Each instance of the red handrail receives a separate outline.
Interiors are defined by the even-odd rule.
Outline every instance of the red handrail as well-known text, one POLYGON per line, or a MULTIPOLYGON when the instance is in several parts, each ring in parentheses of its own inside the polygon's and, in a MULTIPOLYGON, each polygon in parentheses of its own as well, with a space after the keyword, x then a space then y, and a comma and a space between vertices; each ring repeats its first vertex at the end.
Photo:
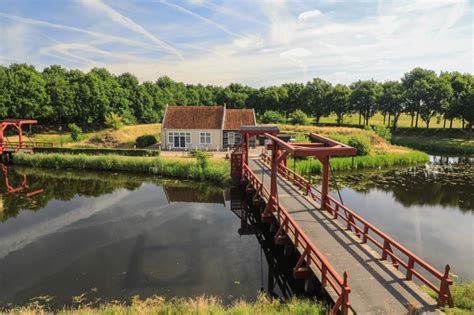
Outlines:
MULTIPOLYGON (((347 225, 347 229, 355 233, 357 237, 362 238, 362 243, 365 243, 369 240, 382 251, 381 259, 385 260, 389 255, 394 266, 398 269, 398 264, 402 265, 406 270, 406 280, 412 280, 413 275, 438 294, 438 303, 443 306, 447 302, 449 306, 453 306, 453 302, 449 287, 453 282, 449 275, 450 266, 446 264, 444 273, 436 269, 420 258, 355 212, 339 202, 333 197, 328 194, 326 204, 322 207, 330 212, 336 220, 342 219, 347 225), (440 281, 439 287, 434 284, 414 268, 419 266, 440 281), (392 247, 396 248, 400 252, 406 256, 407 261, 398 256, 393 252, 392 247), (378 242, 370 233, 372 232, 382 239, 383 243, 378 242), (340 212, 342 208, 344 213, 340 212)), ((305 192, 315 201, 321 202, 322 198, 321 193, 317 188, 311 185, 309 181, 300 175, 295 174, 292 170, 280 164, 277 171, 286 179, 305 192), (313 190, 317 192, 321 197, 314 194, 313 190), (286 174, 293 174, 290 176, 284 174, 286 174)), ((262 153, 261 157, 264 162, 270 165, 270 155, 262 153)))
MULTIPOLYGON (((286 236, 293 240, 295 247, 302 249, 302 254, 294 270, 296 273, 301 267, 304 260, 309 268, 313 264, 321 273, 321 282, 324 287, 329 284, 339 297, 329 313, 334 314, 340 309, 343 314, 347 314, 350 307, 349 298, 350 288, 348 285, 348 275, 345 271, 342 278, 324 256, 310 240, 292 217, 283 206, 279 205, 272 210, 276 212, 276 218, 280 225, 276 238, 284 232, 286 236)), ((267 202, 269 202, 270 194, 261 181, 246 164, 244 167, 244 177, 255 190, 257 194, 267 202)))

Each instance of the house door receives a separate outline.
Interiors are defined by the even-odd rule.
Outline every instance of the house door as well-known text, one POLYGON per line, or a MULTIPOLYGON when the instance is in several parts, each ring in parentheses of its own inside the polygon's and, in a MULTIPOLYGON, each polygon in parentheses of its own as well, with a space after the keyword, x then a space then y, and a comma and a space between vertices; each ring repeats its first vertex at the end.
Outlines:
POLYGON ((185 143, 186 141, 185 136, 175 135, 174 138, 174 148, 180 148, 184 149, 185 147, 185 143))

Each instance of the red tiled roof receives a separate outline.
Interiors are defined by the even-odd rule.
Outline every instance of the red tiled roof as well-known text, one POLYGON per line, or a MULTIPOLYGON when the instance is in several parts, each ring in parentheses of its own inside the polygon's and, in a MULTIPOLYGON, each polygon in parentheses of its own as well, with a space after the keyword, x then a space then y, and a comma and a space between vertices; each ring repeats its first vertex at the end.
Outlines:
POLYGON ((163 122, 163 128, 174 129, 221 129, 222 127, 224 108, 223 106, 167 106, 166 113, 163 122))
POLYGON ((256 125, 253 109, 226 109, 224 129, 233 130, 237 130, 243 125, 256 125))

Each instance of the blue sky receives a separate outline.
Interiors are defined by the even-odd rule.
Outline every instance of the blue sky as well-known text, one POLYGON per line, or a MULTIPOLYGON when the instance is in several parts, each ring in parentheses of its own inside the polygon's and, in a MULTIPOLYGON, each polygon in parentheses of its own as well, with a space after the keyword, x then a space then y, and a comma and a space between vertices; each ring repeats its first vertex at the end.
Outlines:
POLYGON ((114 73, 131 72, 141 80, 155 80, 164 74, 182 82, 224 85, 235 82, 256 86, 265 86, 287 82, 304 82, 314 77, 320 77, 335 83, 348 83, 361 79, 374 79, 379 80, 398 79, 406 72, 417 66, 437 70, 473 72, 474 30, 474 1, 444 0, 340 1, 335 0, 305 1, 267 0, 240 1, 182 0, 1 0, 0 5, 0 63, 5 65, 15 62, 34 64, 39 70, 51 64, 59 64, 67 68, 78 68, 86 71, 93 67, 105 67, 114 73))

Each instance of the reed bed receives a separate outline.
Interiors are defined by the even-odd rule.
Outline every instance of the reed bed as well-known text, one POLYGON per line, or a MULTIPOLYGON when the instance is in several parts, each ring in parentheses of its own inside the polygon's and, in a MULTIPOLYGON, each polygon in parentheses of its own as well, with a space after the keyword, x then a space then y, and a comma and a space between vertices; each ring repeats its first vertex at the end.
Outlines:
POLYGON ((214 314, 218 315, 223 314, 263 314, 326 314, 326 309, 321 303, 307 299, 300 299, 294 298, 284 303, 278 300, 261 295, 254 304, 242 300, 238 300, 229 306, 223 305, 222 301, 215 297, 202 296, 193 298, 175 298, 167 300, 165 297, 156 296, 145 299, 133 298, 132 302, 128 305, 124 303, 107 303, 96 306, 86 305, 81 304, 74 307, 64 308, 60 310, 51 311, 46 307, 35 304, 23 307, 14 308, 6 311, 6 314, 30 315, 43 314, 123 314, 190 314, 201 315, 214 314))
POLYGON ((13 162, 16 164, 26 165, 38 168, 71 169, 118 171, 123 171, 156 175, 166 177, 181 178, 197 180, 204 180, 219 183, 226 183, 230 181, 229 161, 210 160, 204 168, 193 159, 162 159, 158 157, 136 157, 113 155, 108 155, 62 154, 14 154, 13 162))

